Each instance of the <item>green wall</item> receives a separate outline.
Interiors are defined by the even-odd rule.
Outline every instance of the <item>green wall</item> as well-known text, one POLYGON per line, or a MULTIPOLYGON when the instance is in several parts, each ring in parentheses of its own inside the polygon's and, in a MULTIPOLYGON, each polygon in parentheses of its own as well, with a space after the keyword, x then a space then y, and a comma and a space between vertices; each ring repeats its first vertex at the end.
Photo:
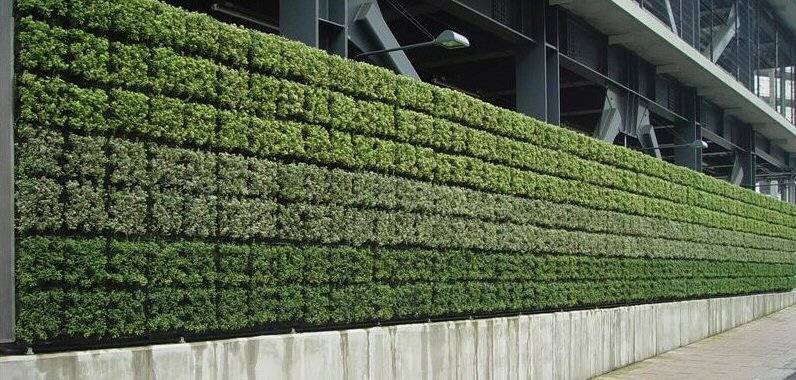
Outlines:
POLYGON ((17 72, 16 181, 18 340, 25 342, 59 341, 77 338, 137 337, 152 334, 214 333, 296 326, 322 326, 553 309, 785 290, 796 286, 796 207, 620 147, 614 146, 492 106, 462 94, 398 76, 383 69, 342 59, 282 38, 232 26, 155 1, 17 0, 17 72))

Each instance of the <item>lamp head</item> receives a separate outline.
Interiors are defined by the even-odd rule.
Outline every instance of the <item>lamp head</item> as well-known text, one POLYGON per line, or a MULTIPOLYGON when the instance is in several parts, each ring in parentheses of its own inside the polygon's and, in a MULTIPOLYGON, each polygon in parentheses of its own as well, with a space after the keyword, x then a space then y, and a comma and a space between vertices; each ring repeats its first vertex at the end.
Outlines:
POLYGON ((449 30, 445 30, 438 35, 434 40, 434 43, 447 49, 457 49, 469 47, 469 40, 464 36, 453 31, 449 30))
POLYGON ((690 144, 689 144, 691 148, 696 149, 706 149, 708 148, 708 144, 704 140, 698 139, 696 140, 695 140, 690 144))

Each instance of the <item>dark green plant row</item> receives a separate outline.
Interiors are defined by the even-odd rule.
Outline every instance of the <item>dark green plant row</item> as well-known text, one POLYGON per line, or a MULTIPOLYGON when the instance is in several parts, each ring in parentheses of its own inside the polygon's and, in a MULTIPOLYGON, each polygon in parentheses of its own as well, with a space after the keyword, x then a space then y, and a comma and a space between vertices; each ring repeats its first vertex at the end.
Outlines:
POLYGON ((183 229, 200 236, 215 235, 212 215, 221 209, 223 234, 228 234, 234 223, 235 210, 241 207, 258 210, 249 199, 234 200, 230 198, 264 198, 267 212, 272 212, 271 201, 275 196, 285 201, 384 209, 479 219, 486 222, 506 222, 552 228, 696 242, 714 246, 717 258, 721 256, 725 246, 766 250, 795 252, 795 241, 741 233, 548 202, 487 193, 372 173, 359 173, 304 164, 281 164, 269 160, 224 153, 211 153, 188 149, 173 148, 122 139, 65 134, 45 128, 33 128, 21 123, 18 130, 17 155, 17 179, 33 178, 40 182, 29 191, 21 184, 22 194, 33 193, 38 201, 27 202, 26 194, 19 199, 20 219, 19 230, 57 230, 61 225, 60 214, 46 207, 38 218, 28 205, 51 204, 66 213, 66 229, 99 232, 106 228, 123 233, 142 233, 147 225, 157 234, 180 235, 183 229), (136 215, 152 213, 153 217, 126 217, 126 221, 137 220, 140 226, 133 228, 112 223, 105 210, 116 211, 116 202, 104 203, 129 193, 140 194, 136 215), (42 197, 36 188, 52 188, 51 196, 42 197), (56 186, 65 183, 64 195, 59 197, 56 186), (55 206, 55 199, 66 199, 65 206, 55 206), (112 190, 106 193, 106 180, 112 190), (202 211, 212 216, 202 217, 202 211), (52 223, 42 224, 43 219, 52 223))
POLYGON ((614 280, 646 280, 684 278, 747 278, 796 276, 796 267, 789 263, 762 263, 704 260, 573 256, 463 250, 398 249, 367 246, 362 247, 257 243, 240 244, 197 240, 164 241, 99 237, 71 237, 36 235, 19 239, 17 260, 17 288, 25 290, 61 287, 88 290, 99 287, 186 287, 214 284, 233 287, 254 283, 263 285, 314 284, 351 284, 375 282, 393 284, 419 282, 492 281, 539 281, 544 282, 614 280))
MULTIPOLYGON (((583 159, 447 121, 377 103, 357 100, 338 93, 257 75, 251 76, 248 72, 228 69, 214 63, 180 56, 166 49, 151 49, 109 42, 103 38, 91 36, 91 42, 86 42, 89 35, 80 30, 53 28, 46 24, 25 19, 22 23, 20 58, 23 65, 31 69, 70 73, 97 82, 123 85, 127 88, 200 100, 205 99, 222 108, 251 112, 267 118, 273 117, 274 110, 281 117, 299 118, 305 121, 330 125, 337 129, 373 136, 383 136, 399 141, 479 158, 491 162, 564 178, 569 178, 611 188, 785 226, 796 226, 796 218, 706 193, 659 179, 583 159), (125 51, 135 48, 139 49, 134 61, 125 51), (81 65, 81 55, 89 56, 91 62, 81 65), (92 55, 93 50, 106 53, 92 55), (132 69, 121 66, 132 66, 139 69, 132 69)), ((205 142, 211 139, 201 134, 211 134, 212 119, 207 108, 191 112, 192 120, 186 124, 179 102, 158 97, 153 103, 157 112, 147 126, 138 124, 140 129, 176 130, 170 126, 190 125, 191 129, 177 128, 177 134, 163 133, 162 137, 178 142, 185 141, 189 132, 205 142)), ((240 115, 221 111, 222 121, 236 122, 240 115)), ((220 145, 234 145, 235 141, 219 136, 220 145)))
POLYGON ((796 208, 736 187, 686 169, 655 160, 635 152, 588 138, 484 103, 463 94, 414 81, 393 74, 386 70, 327 55, 321 51, 277 37, 243 29, 216 21, 205 15, 187 12, 155 0, 140 0, 123 2, 76 0, 19 0, 17 4, 19 15, 32 15, 46 19, 60 19, 70 26, 123 37, 126 41, 164 47, 217 60, 231 66, 300 80, 311 85, 328 87, 361 97, 381 100, 503 134, 581 157, 653 176, 792 215, 796 215, 796 208))
POLYGON ((374 248, 274 245, 238 245, 193 241, 164 242, 34 236, 19 241, 16 269, 21 308, 17 322, 18 338, 26 342, 72 337, 103 337, 136 336, 151 332, 202 332, 272 326, 276 324, 321 325, 331 323, 355 323, 396 319, 557 308, 787 289, 794 285, 793 265, 676 260, 598 258, 577 256, 547 256, 479 253, 470 251, 399 250, 374 248))
MULTIPOLYGON (((600 187, 573 180, 566 180, 490 163, 474 158, 435 152, 431 149, 335 130, 330 131, 318 125, 285 121, 266 120, 240 113, 231 115, 226 112, 218 117, 218 133, 193 142, 214 140, 213 149, 245 151, 265 157, 283 156, 360 169, 380 171, 440 183, 459 185, 492 192, 576 204, 587 207, 669 219, 789 239, 794 235, 793 229, 665 201, 600 187)), ((161 111, 144 95, 115 90, 111 93, 133 94, 146 100, 132 103, 126 97, 92 105, 84 112, 76 113, 72 103, 86 91, 99 98, 108 97, 101 89, 83 89, 57 78, 41 79, 30 74, 23 74, 20 80, 20 121, 49 126, 65 125, 70 129, 91 133, 106 132, 105 126, 119 124, 129 126, 121 131, 157 140, 169 133, 185 133, 179 125, 150 124, 158 128, 141 127, 138 122, 142 114, 150 114, 150 120, 161 111), (129 108, 136 109, 131 119, 116 111, 129 108), (52 107, 34 107, 35 104, 48 104, 52 107)))

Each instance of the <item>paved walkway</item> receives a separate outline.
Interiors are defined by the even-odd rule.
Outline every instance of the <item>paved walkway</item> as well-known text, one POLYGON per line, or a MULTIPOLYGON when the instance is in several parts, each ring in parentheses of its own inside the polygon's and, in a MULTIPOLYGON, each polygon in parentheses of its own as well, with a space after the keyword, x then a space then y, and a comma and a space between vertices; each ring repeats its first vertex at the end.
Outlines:
POLYGON ((600 377, 600 379, 783 379, 796 380, 796 305, 787 309, 723 333, 620 369, 600 377))

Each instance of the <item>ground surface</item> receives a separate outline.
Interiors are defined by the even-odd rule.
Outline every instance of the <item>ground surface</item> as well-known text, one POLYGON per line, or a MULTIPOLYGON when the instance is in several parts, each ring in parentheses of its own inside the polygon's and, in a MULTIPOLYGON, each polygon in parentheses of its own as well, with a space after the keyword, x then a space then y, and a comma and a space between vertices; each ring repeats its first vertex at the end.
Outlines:
POLYGON ((600 377, 600 379, 783 379, 796 380, 796 305, 787 309, 720 334, 620 369, 600 377))

